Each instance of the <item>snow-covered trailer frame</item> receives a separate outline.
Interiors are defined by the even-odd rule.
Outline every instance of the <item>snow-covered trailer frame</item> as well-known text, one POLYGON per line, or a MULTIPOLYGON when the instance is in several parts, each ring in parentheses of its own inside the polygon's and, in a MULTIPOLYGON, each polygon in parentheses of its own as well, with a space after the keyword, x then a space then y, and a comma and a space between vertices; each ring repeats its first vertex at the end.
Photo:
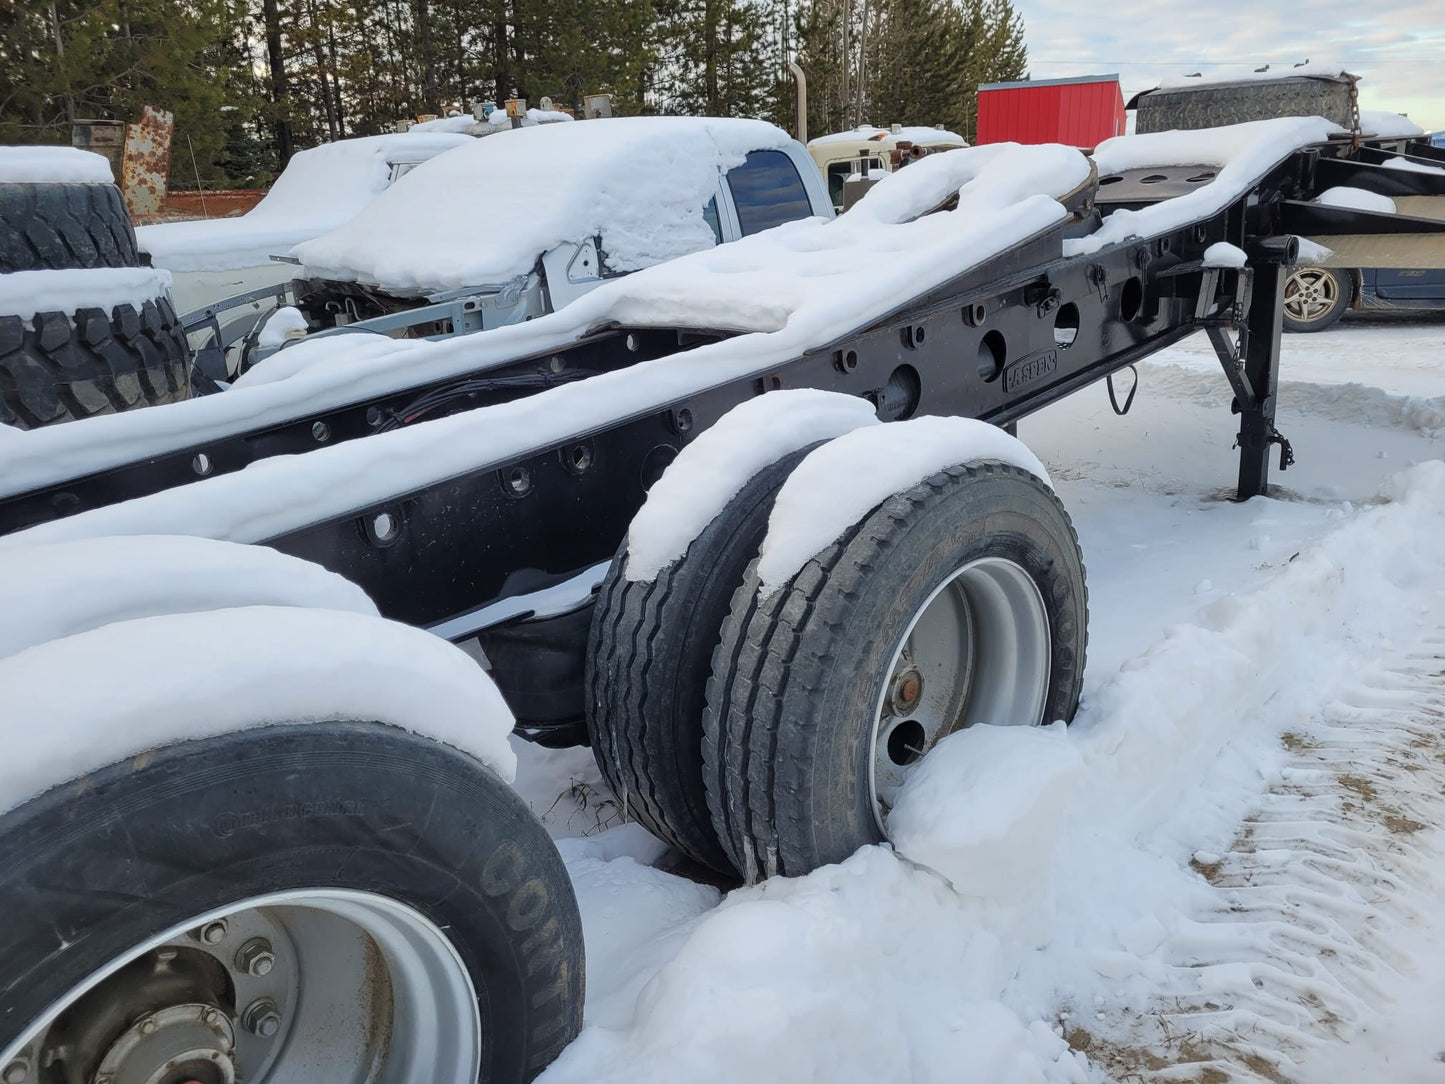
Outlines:
MULTIPOLYGON (((725 273, 752 252, 800 274, 850 254, 818 247, 939 211, 933 230, 992 247, 957 274, 906 289, 885 262, 858 251, 851 284, 891 283, 864 316, 789 324, 819 307, 789 306, 770 335, 707 325, 727 308, 700 295, 664 305, 691 257, 626 280, 545 321, 434 343, 356 345, 343 338, 293 351, 318 367, 252 390, 0 439, 0 546, 6 560, 45 561, 46 543, 169 533, 252 543, 324 566, 359 584, 382 615, 461 641, 478 634, 524 735, 551 743, 588 739, 629 813, 697 860, 746 879, 801 872, 886 837, 886 814, 909 765, 950 730, 982 720, 1030 724, 1072 719, 1082 681, 1088 605, 1078 539, 1039 462, 999 429, 1202 328, 1215 344, 1241 414, 1239 496, 1265 492, 1273 444, 1290 453, 1275 425, 1282 270, 1298 256, 1297 234, 1445 233, 1444 222, 1321 208, 1308 202, 1326 186, 1411 184, 1419 195, 1445 195, 1445 175, 1363 161, 1322 122, 1286 122, 1215 137, 1215 165, 1182 164, 1155 143, 1124 142, 1087 163, 1067 148, 986 149, 929 157, 879 186, 837 224, 788 228, 727 247, 725 273), (850 501, 818 500, 842 476, 850 501), (326 368, 350 350, 355 369, 326 368)), ((526 818, 511 795, 509 821, 463 793, 484 774, 437 743, 467 744, 466 696, 407 734, 355 720, 373 705, 405 726, 420 713, 402 674, 366 662, 413 654, 407 635, 446 645, 366 613, 284 620, 267 606, 112 625, 11 656, 10 679, 22 687, 75 671, 87 650, 103 651, 108 679, 158 659, 192 677, 179 708, 162 680, 108 728, 106 680, 46 740, 69 742, 73 714, 132 761, 69 747, 66 760, 104 765, 0 813, 0 865, 26 869, 0 892, 27 892, 15 929, 70 961, 94 953, 78 987, 34 958, 0 989, 7 1079, 37 1080, 30 1054, 70 1006, 65 990, 109 990, 141 951, 158 951, 142 1004, 90 1038, 88 1069, 150 1056, 152 1034, 222 1062, 293 1025, 259 997, 227 1004, 162 987, 177 941, 197 962, 190 986, 207 985, 211 908, 166 898, 164 928, 93 945, 63 935, 127 896, 132 849, 94 844, 84 866, 66 851, 76 832, 108 833, 137 778, 148 781, 152 829, 190 863, 160 863, 209 892, 227 887, 206 863, 244 841, 219 807, 213 837, 174 828, 165 811, 205 802, 216 764, 263 762, 282 743, 281 775, 327 777, 343 751, 362 796, 446 777, 456 786, 419 802, 401 842, 450 847, 430 869, 475 869, 474 899, 439 885, 451 913, 396 923, 375 897, 415 890, 397 855, 378 857, 386 882, 339 904, 364 933, 432 946, 397 974, 427 1014, 458 1010, 459 1033, 493 1026, 472 1014, 448 942, 491 946, 534 986, 507 1004, 542 1006, 508 1070, 481 1079, 528 1079, 580 1023, 580 961, 566 954, 565 875, 544 842, 510 845, 526 818), (188 742, 129 736, 130 726, 163 727, 167 713, 236 715, 234 680, 212 701, 201 658, 251 655, 265 645, 277 696, 307 684, 311 717, 324 690, 304 681, 315 651, 349 707, 345 723, 232 731, 224 717, 188 742), (511 928, 459 929, 482 906, 511 928), (432 813, 461 819, 433 841, 432 813), (294 760, 295 743, 320 742, 313 760, 294 760)), ((344 824, 314 879, 347 872, 391 830, 359 820, 344 824)), ((336 886, 309 882, 302 901, 252 887, 241 914, 293 904, 337 916, 336 886)), ((285 827, 304 855, 313 821, 363 813, 329 805, 247 821, 285 827)), ((473 1079, 488 1042, 476 1040, 461 1059, 411 1070, 408 1080, 473 1079)), ((249 939, 226 961, 236 984, 273 973, 247 954, 249 939)), ((419 680, 478 681, 440 658, 419 680)), ((220 564, 207 571, 205 591, 227 588, 220 564)), ((20 702, 61 704, 45 687, 20 702)))

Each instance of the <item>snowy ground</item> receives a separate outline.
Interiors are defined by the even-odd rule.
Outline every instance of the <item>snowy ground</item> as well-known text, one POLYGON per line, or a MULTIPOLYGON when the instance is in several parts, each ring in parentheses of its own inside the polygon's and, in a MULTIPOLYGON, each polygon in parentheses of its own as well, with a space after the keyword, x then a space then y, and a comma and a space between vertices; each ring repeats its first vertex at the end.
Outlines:
POLYGON ((1078 526, 1090 578, 1091 635, 1083 705, 1073 727, 1030 731, 978 728, 944 742, 913 784, 918 798, 896 852, 875 847, 806 877, 735 890, 705 882, 619 813, 585 749, 553 752, 519 744, 519 785, 560 841, 580 898, 588 949, 587 1027, 543 1081, 1163 1081, 1445 1081, 1445 1037, 1437 1018, 1445 991, 1445 831, 1445 494, 1445 319, 1351 321, 1325 334, 1287 337, 1278 424, 1299 456, 1274 499, 1230 503, 1237 463, 1227 387, 1201 335, 1140 366, 1141 389, 1128 417, 1114 418, 1102 388, 1091 389, 1026 420, 1019 433, 1045 462, 1078 526))

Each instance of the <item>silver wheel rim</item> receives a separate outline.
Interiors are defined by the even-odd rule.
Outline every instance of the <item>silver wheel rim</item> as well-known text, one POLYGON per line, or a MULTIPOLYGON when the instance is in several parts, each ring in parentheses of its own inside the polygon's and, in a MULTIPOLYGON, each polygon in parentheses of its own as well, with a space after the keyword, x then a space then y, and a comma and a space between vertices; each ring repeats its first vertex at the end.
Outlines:
POLYGON ((870 739, 869 792, 877 827, 886 837, 886 821, 900 790, 924 755, 949 733, 981 722, 997 725, 1039 725, 1042 721, 1050 674, 1051 633, 1043 599, 1033 579, 1021 566, 1005 558, 987 557, 963 565, 938 585, 913 615, 890 661, 887 679, 877 701, 870 739))
POLYGON ((190 1080, 218 1084, 324 1080, 331 1084, 475 1084, 482 1060, 481 1022, 475 990, 464 964, 444 932, 413 908, 374 894, 342 889, 308 889, 258 896, 198 916, 152 938, 101 967, 38 1018, 0 1057, 0 1079, 7 1084, 38 1084, 45 1064, 65 1043, 67 1062, 90 1084, 163 1084, 190 1080))
POLYGON ((1327 316, 1338 302, 1340 295, 1339 285, 1334 276, 1324 269, 1316 268, 1307 268, 1293 271, 1286 282, 1284 304, 1285 312, 1294 320, 1305 323, 1315 322, 1327 316))

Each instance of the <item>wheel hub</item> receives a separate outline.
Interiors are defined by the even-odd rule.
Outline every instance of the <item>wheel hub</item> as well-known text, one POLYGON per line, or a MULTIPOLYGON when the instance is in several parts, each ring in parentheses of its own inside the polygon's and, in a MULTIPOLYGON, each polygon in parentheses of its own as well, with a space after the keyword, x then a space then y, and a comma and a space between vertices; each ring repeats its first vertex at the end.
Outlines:
POLYGON ((233 1058, 236 1037, 233 1023, 225 1013, 211 1004, 191 1003, 171 1006, 143 1016, 117 1038, 106 1052, 92 1079, 92 1084, 235 1084, 236 1072, 233 1058))

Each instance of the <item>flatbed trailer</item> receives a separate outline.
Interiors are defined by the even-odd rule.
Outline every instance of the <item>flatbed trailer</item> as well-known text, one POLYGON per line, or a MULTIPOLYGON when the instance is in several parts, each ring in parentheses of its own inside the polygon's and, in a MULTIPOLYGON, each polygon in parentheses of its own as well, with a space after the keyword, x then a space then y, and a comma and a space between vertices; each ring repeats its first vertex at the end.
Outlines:
MULTIPOLYGON (((1131 153, 1053 156, 1084 179, 1051 183, 1048 150, 1012 150, 1034 218, 969 191, 1001 180, 977 151, 953 152, 985 164, 932 208, 1016 235, 894 302, 801 329, 729 326, 700 298, 683 319, 655 319, 675 265, 651 269, 538 322, 429 344, 356 339, 354 371, 337 367, 351 340, 284 349, 265 366, 316 355, 316 376, 0 438, 0 566, 23 570, 0 587, 63 613, 36 631, 1 612, 0 675, 20 759, 0 773, 0 906, 10 918, 0 942, 0 1070, 7 1081, 133 1079, 292 1080, 311 1073, 422 1084, 530 1080, 579 1030, 583 989, 580 922, 560 858, 504 780, 507 726, 548 745, 588 742, 627 815, 731 883, 801 873, 887 838, 887 816, 916 761, 950 732, 977 723, 1032 725, 1073 718, 1082 684, 1088 617, 1082 552, 1039 461, 1001 429, 1200 330, 1211 338, 1240 415, 1238 497, 1266 493, 1276 446, 1284 469, 1293 453, 1276 427, 1282 271, 1298 258, 1302 237, 1445 238, 1445 221, 1322 207, 1311 201, 1330 186, 1445 198, 1445 174, 1428 155, 1380 156, 1317 125, 1251 128, 1246 164, 1131 153), (496 684, 442 640, 480 640, 496 684), (82 563, 87 576, 69 592, 66 561, 82 563)), ((807 248, 855 229, 847 218, 796 237, 807 248)), ((764 233, 723 254, 731 262, 770 243, 764 233)), ((926 159, 885 184, 923 183, 926 159)))
MULTIPOLYGON (((807 387, 867 397, 885 422, 925 415, 962 415, 1005 427, 1202 329, 1210 336, 1240 415, 1238 498, 1266 492, 1273 447, 1284 469, 1294 454, 1274 423, 1279 364, 1281 269, 1297 259, 1297 237, 1383 236, 1427 239, 1445 236, 1445 222, 1311 204, 1318 192, 1345 184, 1393 195, 1445 196, 1445 174, 1386 167, 1387 153, 1339 139, 1293 151, 1223 210, 1160 233, 1061 258, 1060 247, 1096 228, 1101 215, 1150 207, 1200 188, 1201 166, 1142 167, 1100 177, 1067 196, 1068 220, 897 306, 885 316, 753 374, 696 390, 512 454, 481 459, 464 471, 289 530, 245 538, 318 563, 362 585, 386 616, 465 639, 483 631, 501 602, 561 584, 610 559, 650 486, 678 451, 734 407, 758 394, 807 387), (1248 255, 1247 267, 1209 266, 1204 253, 1224 241, 1248 255)), ((271 457, 296 455, 672 357, 737 334, 700 327, 612 326, 511 359, 266 424, 136 457, 99 471, 10 494, 0 499, 0 535, 239 470, 271 457)), ((542 671, 498 675, 506 690, 570 680, 576 693, 585 651, 586 625, 573 618, 526 630, 542 671)), ((549 704, 549 718, 521 716, 535 730, 566 720, 574 733, 582 710, 549 704)))

